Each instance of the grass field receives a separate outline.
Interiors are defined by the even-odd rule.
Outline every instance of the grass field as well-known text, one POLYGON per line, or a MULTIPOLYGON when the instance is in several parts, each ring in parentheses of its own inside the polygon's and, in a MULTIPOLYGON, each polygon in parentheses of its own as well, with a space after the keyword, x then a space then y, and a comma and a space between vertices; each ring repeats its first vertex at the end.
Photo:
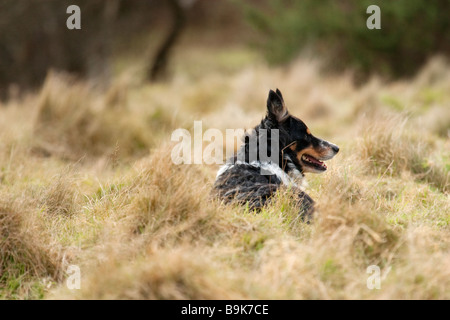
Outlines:
POLYGON ((174 58, 174 77, 165 83, 149 84, 144 83, 141 61, 117 63, 116 78, 106 90, 52 71, 40 91, 3 103, 0 107, 0 297, 6 299, 402 299, 450 299, 450 65, 439 57, 432 59, 414 79, 389 83, 375 77, 358 88, 353 84, 351 71, 337 75, 321 74, 318 61, 301 58, 284 68, 268 68, 257 53, 237 47, 226 51, 207 48, 186 49, 174 58), (171 132, 177 128, 192 130, 194 120, 202 120, 204 128, 251 128, 263 118, 268 90, 277 88, 282 91, 290 111, 307 123, 313 134, 339 145, 341 151, 328 165, 328 171, 320 175, 308 175, 307 191, 318 204, 314 222, 308 225, 299 221, 289 190, 280 192, 274 202, 258 215, 243 207, 226 207, 209 197, 218 165, 174 165, 171 160, 171 132), (66 287, 68 265, 78 265, 81 272, 81 290, 71 290, 66 287), (381 288, 369 290, 367 268, 372 265, 381 268, 381 288))

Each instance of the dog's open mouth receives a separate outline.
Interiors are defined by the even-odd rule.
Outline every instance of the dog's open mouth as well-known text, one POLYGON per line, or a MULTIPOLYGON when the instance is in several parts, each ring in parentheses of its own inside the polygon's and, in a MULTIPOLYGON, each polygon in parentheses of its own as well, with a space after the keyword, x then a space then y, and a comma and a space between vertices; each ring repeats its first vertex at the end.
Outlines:
POLYGON ((323 171, 327 170, 327 167, 324 162, 321 161, 307 154, 303 154, 301 157, 302 162, 306 165, 311 167, 317 170, 323 171))

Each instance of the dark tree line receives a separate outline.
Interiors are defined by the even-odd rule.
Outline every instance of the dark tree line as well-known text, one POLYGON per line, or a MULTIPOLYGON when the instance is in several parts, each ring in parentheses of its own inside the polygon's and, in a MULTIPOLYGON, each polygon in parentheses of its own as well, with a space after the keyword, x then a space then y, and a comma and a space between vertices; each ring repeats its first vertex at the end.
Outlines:
POLYGON ((134 35, 145 30, 162 33, 163 40, 159 48, 154 49, 148 59, 148 79, 154 81, 164 77, 169 61, 170 54, 186 25, 186 9, 197 1, 169 0, 43 0, 39 1, 19 0, 1 0, 0 5, 0 97, 5 97, 11 85, 17 85, 21 88, 31 88, 41 85, 49 69, 63 70, 80 76, 99 79, 98 83, 107 83, 111 73, 111 57, 115 42, 126 43, 134 35), (78 5, 81 9, 82 30, 67 30, 66 21, 69 16, 66 12, 67 7, 73 4, 78 5), (155 19, 166 21, 163 28, 155 29, 155 19))

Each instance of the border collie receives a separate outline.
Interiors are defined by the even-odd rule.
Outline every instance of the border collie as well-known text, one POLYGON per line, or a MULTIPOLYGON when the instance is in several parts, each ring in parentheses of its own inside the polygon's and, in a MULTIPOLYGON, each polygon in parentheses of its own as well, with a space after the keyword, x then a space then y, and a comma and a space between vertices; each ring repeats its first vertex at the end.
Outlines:
POLYGON ((234 202, 247 205, 253 210, 260 210, 270 199, 280 186, 284 185, 294 189, 298 195, 301 218, 311 219, 314 209, 314 201, 303 191, 302 184, 305 172, 318 173, 326 172, 327 168, 323 161, 333 158, 339 151, 339 146, 313 136, 304 122, 288 112, 281 93, 277 88, 276 92, 270 90, 267 102, 267 112, 265 117, 259 125, 255 127, 251 134, 247 134, 237 154, 231 158, 219 169, 213 189, 213 193, 217 195, 224 203, 234 202), (271 146, 275 146, 276 142, 277 147, 275 158, 279 161, 265 161, 259 156, 261 145, 267 146, 266 154, 271 154, 271 146), (252 138, 259 139, 264 135, 265 143, 250 143, 252 138), (277 130, 278 141, 272 140, 272 130, 277 130), (252 161, 252 154, 258 156, 252 161))

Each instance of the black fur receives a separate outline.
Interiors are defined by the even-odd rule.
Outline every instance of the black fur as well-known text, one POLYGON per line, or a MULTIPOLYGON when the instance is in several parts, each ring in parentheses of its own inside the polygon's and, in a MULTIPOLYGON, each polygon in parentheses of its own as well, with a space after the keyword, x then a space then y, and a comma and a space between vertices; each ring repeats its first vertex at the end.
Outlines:
MULTIPOLYGON (((261 209, 280 186, 283 182, 281 178, 275 174, 271 175, 261 175, 261 168, 254 164, 249 163, 250 152, 255 152, 258 156, 257 160, 261 161, 258 150, 251 150, 250 137, 260 137, 262 133, 261 129, 267 129, 267 152, 269 157, 272 142, 270 131, 274 129, 279 129, 279 152, 278 157, 279 171, 298 179, 302 179, 306 168, 313 172, 318 172, 326 170, 326 166, 319 165, 315 167, 309 163, 305 163, 300 156, 307 151, 307 155, 314 156, 318 160, 328 160, 338 152, 339 148, 328 142, 313 136, 303 121, 289 114, 281 93, 277 88, 276 92, 270 90, 267 102, 267 111, 266 115, 259 125, 255 127, 251 135, 244 136, 244 142, 236 156, 228 160, 226 170, 217 177, 214 186, 214 193, 226 203, 235 202, 246 204, 252 209, 261 209), (236 162, 238 158, 243 161, 236 162)), ((297 194, 302 216, 311 217, 314 209, 314 201, 303 191, 294 184, 297 194)), ((255 148, 261 147, 258 142, 255 148)))

